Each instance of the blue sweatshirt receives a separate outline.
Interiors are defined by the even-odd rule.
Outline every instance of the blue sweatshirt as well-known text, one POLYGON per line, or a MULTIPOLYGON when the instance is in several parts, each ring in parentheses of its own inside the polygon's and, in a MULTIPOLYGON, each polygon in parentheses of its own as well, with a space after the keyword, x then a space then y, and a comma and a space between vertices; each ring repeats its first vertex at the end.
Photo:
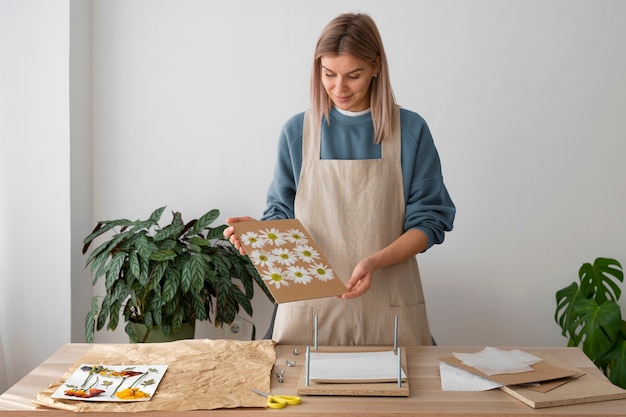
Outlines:
MULTIPOLYGON (((429 129, 424 119, 417 113, 401 108, 401 157, 404 197, 406 207, 405 214, 404 231, 415 228, 424 232, 428 238, 428 247, 443 242, 445 232, 452 230, 456 210, 444 184, 439 157, 429 129)), ((304 113, 299 113, 286 122, 281 132, 278 147, 278 154, 273 178, 267 194, 267 206, 262 216, 262 220, 294 218, 294 200, 299 181, 302 159, 302 142, 304 113)), ((348 160, 381 159, 381 145, 373 143, 374 132, 371 112, 354 116, 343 114, 334 108, 329 113, 330 125, 323 121, 321 131, 321 159, 339 159, 348 160)))

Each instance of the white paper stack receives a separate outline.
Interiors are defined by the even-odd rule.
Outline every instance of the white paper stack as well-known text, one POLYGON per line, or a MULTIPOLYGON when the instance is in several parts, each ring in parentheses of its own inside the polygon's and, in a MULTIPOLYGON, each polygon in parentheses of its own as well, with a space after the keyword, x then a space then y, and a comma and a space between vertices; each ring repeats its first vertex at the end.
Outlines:
MULTIPOLYGON (((399 370, 398 356, 392 351, 372 352, 358 352, 334 353, 310 352, 309 377, 312 381, 324 383, 362 382, 364 383, 377 382, 390 382, 398 380, 399 370)), ((401 370, 401 379, 406 380, 406 374, 401 370)))

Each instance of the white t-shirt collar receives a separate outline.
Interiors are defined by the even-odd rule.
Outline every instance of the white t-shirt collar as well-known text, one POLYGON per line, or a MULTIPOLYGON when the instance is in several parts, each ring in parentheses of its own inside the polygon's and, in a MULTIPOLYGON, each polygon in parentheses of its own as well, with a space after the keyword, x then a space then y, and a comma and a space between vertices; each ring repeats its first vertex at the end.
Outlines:
POLYGON ((357 112, 350 111, 337 108, 337 107, 334 108, 340 113, 346 116, 354 117, 359 116, 370 113, 371 112, 371 108, 369 108, 365 110, 357 112))

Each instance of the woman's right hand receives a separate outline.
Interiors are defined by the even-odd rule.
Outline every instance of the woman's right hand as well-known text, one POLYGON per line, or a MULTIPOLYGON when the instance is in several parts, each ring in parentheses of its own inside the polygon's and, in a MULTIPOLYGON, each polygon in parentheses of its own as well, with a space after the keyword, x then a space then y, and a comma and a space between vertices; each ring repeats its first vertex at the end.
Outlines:
POLYGON ((232 245, 239 251, 241 255, 246 255, 245 250, 238 238, 234 232, 234 227, 231 225, 234 223, 248 221, 257 221, 253 218, 248 216, 244 216, 242 217, 236 217, 226 218, 225 221, 229 226, 224 230, 223 234, 225 238, 229 240, 232 245))

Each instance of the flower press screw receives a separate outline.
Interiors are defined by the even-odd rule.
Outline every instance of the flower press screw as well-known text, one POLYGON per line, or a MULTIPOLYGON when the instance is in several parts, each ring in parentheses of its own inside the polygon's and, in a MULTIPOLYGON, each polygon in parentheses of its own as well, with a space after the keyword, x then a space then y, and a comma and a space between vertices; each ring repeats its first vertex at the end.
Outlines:
POLYGON ((285 370, 280 370, 282 371, 276 371, 275 374, 278 379, 278 382, 284 382, 284 378, 285 370))

